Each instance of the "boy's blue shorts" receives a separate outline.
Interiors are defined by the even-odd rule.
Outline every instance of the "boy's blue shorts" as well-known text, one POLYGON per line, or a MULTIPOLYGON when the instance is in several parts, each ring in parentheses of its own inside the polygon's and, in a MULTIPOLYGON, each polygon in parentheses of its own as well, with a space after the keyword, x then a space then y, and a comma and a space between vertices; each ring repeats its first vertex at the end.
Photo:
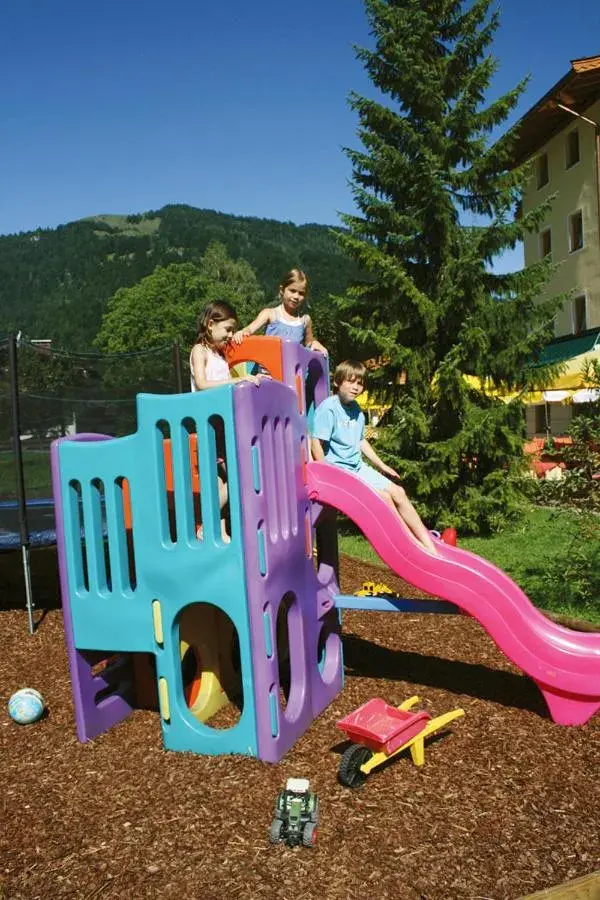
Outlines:
POLYGON ((361 461, 359 468, 353 471, 355 475, 371 487, 378 491, 383 491, 391 487, 393 483, 385 476, 366 463, 361 461))

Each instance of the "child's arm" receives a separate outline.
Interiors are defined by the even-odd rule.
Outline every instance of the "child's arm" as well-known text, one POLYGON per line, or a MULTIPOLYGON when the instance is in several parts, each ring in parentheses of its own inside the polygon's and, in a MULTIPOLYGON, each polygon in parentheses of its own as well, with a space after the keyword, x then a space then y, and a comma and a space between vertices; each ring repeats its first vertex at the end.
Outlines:
POLYGON ((217 381, 208 381, 206 378, 206 352, 202 345, 198 344, 193 347, 191 358, 191 365, 194 382, 198 391, 204 390, 224 384, 228 384, 246 381, 253 383, 257 385, 262 379, 263 375, 248 375, 217 381))
POLYGON ((305 315, 305 337, 304 342, 307 349, 323 353, 324 355, 328 355, 327 349, 317 340, 314 337, 312 321, 310 315, 305 315))
POLYGON ((310 438, 310 448, 314 461, 325 461, 325 445, 331 440, 335 424, 333 413, 324 400, 317 408, 314 415, 312 432, 310 438))
POLYGON ((321 461, 325 459, 325 454, 321 440, 313 437, 310 442, 310 448, 312 453, 312 457, 316 462, 321 461))
POLYGON ((264 308, 251 323, 244 328, 239 330, 234 334, 232 339, 234 343, 238 344, 241 343, 244 337, 252 335, 273 321, 274 309, 272 308, 264 308))
POLYGON ((378 455, 367 439, 363 438, 360 443, 360 449, 362 453, 371 464, 383 474, 387 475, 393 478, 399 479, 400 477, 398 472, 383 462, 378 455))

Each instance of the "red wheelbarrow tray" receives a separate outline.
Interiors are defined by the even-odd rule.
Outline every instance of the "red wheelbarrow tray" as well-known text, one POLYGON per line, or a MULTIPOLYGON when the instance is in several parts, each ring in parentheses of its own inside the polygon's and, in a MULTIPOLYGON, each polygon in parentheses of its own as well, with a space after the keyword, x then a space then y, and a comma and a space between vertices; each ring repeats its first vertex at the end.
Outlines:
POLYGON ((417 736, 431 719, 431 715, 427 711, 410 712, 393 707, 380 698, 373 698, 339 721, 336 727, 345 732, 352 741, 363 745, 374 752, 382 752, 389 755, 417 736))

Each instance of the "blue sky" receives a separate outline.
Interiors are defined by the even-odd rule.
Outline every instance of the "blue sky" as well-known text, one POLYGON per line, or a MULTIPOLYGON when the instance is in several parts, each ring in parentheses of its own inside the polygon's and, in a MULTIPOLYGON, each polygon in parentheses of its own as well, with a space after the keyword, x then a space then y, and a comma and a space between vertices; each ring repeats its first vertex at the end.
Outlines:
MULTIPOLYGON (((56 225, 92 214, 140 212, 175 201, 231 213, 303 222, 337 223, 337 212, 351 210, 350 168, 341 146, 357 146, 355 115, 347 107, 348 91, 368 92, 370 87, 351 45, 370 40, 362 0, 212 0, 143 0, 54 0, 2 0, 0 11, 0 234, 56 225)), ((571 0, 567 8, 556 0, 506 0, 501 6, 502 24, 493 50, 501 63, 490 94, 495 97, 529 72, 533 76, 518 112, 523 114, 569 67, 569 59, 600 53, 600 5, 588 0, 571 0)))

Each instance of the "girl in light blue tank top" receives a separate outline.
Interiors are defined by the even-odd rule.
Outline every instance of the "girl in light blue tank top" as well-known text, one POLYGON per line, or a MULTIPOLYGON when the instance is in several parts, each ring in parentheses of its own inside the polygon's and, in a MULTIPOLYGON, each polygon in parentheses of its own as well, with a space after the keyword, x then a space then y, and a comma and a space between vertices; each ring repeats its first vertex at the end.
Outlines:
POLYGON ((279 295, 281 302, 279 306, 264 308, 250 324, 234 334, 233 341, 238 344, 247 336, 254 334, 262 328, 266 328, 265 334, 304 345, 309 349, 328 355, 326 348, 314 338, 312 321, 310 315, 301 313, 301 308, 304 302, 308 287, 308 277, 299 269, 295 268, 286 274, 279 286, 279 295))
POLYGON ((283 303, 272 310, 273 318, 268 324, 266 328, 265 335, 279 337, 285 340, 289 340, 295 343, 304 344, 306 331, 306 322, 307 316, 296 317, 296 321, 289 321, 286 315, 286 311, 283 303))

